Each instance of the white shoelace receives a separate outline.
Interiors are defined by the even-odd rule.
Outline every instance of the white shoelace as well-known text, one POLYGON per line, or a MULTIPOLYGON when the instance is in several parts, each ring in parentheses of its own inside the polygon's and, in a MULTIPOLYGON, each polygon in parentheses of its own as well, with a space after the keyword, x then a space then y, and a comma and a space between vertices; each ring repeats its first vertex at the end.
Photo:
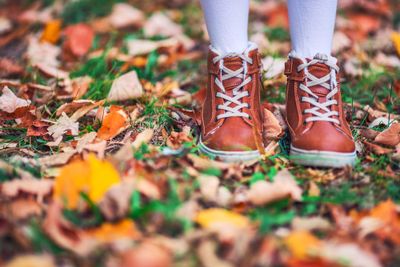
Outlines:
POLYGON ((332 99, 338 92, 336 77, 336 72, 338 72, 339 68, 334 60, 329 60, 326 55, 317 54, 309 63, 304 59, 301 61, 306 62, 298 66, 297 70, 300 71, 304 70, 306 78, 305 84, 300 84, 300 89, 302 90, 312 97, 302 97, 301 101, 309 103, 314 107, 307 109, 303 110, 307 114, 312 114, 313 116, 306 118, 305 122, 320 121, 326 121, 335 123, 340 124, 339 120, 331 117, 340 115, 337 111, 332 111, 329 107, 333 105, 337 105, 337 101, 334 99, 332 99), (320 78, 317 77, 308 72, 308 67, 318 63, 322 63, 330 67, 330 73, 320 78), (330 91, 326 96, 326 101, 321 103, 318 101, 320 96, 318 96, 310 90, 310 87, 319 85, 330 91), (325 111, 325 113, 321 113, 320 110, 325 111))
POLYGON ((244 90, 244 86, 251 82, 251 78, 250 76, 246 78, 247 72, 247 63, 252 64, 253 60, 248 56, 248 49, 242 54, 234 53, 230 53, 226 55, 220 55, 213 58, 213 62, 214 64, 219 61, 220 75, 215 78, 215 83, 221 91, 216 94, 216 97, 224 99, 224 105, 218 105, 217 108, 218 109, 226 111, 222 114, 216 115, 218 120, 223 118, 236 117, 243 117, 247 118, 251 117, 246 113, 240 111, 243 108, 247 108, 250 106, 246 103, 241 103, 241 98, 249 96, 249 91, 244 90), (242 60, 243 66, 237 70, 232 70, 224 66, 224 58, 228 57, 240 57, 242 60), (242 82, 232 90, 232 97, 226 94, 226 91, 223 82, 234 77, 242 79, 242 82), (235 105, 231 107, 231 105, 233 102, 235 105))

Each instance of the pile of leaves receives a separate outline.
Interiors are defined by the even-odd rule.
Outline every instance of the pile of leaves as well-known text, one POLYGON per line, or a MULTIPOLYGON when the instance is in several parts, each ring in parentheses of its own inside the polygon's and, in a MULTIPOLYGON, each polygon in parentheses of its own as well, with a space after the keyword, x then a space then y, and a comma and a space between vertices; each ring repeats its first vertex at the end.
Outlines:
POLYGON ((157 267, 180 266, 292 266, 341 266, 370 267, 400 266, 400 8, 396 0, 340 0, 333 50, 339 60, 343 75, 341 83, 346 112, 357 146, 358 159, 355 168, 333 169, 317 169, 293 165, 288 155, 288 137, 286 131, 284 100, 285 92, 284 62, 290 48, 285 1, 251 1, 250 39, 258 44, 263 56, 264 76, 265 137, 271 141, 261 159, 240 164, 223 163, 199 154, 197 147, 198 131, 196 117, 204 97, 208 39, 198 1, 181 0, 157 1, 80 0, 74 1, 46 0, 39 1, 11 0, 1 2, 0 22, 0 266, 140 266, 157 267))

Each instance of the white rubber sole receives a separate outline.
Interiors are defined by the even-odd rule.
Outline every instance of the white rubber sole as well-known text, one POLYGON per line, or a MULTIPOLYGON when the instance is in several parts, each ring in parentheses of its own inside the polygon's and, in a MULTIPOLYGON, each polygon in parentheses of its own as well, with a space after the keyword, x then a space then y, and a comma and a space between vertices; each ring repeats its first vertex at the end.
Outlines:
POLYGON ((198 146, 201 153, 221 161, 226 162, 244 162, 254 160, 259 158, 260 154, 258 150, 246 151, 224 151, 212 149, 208 147, 200 140, 198 146))
POLYGON ((296 148, 291 145, 290 154, 290 159, 293 163, 301 165, 316 167, 322 167, 341 168, 347 166, 354 166, 357 156, 355 151, 350 153, 345 153, 325 151, 311 150, 305 150, 296 148))

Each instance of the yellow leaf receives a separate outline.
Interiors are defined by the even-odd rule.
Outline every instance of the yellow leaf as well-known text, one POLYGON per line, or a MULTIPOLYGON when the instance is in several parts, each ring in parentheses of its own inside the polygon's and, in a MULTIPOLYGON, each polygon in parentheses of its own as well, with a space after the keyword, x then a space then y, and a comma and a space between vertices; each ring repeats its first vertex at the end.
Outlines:
POLYGON ((91 200, 95 202, 99 202, 110 187, 120 181, 118 172, 116 171, 114 167, 110 162, 98 160, 92 153, 88 158, 88 162, 90 166, 91 173, 89 181, 89 196, 91 200))
POLYGON ((391 36, 392 41, 397 52, 400 57, 400 33, 396 32, 393 32, 391 36))
POLYGON ((103 223, 100 227, 86 231, 89 235, 102 242, 111 242, 118 239, 125 238, 132 239, 136 239, 140 237, 140 233, 137 229, 134 222, 128 219, 125 219, 115 224, 111 223, 103 223))
POLYGON ((111 163, 99 160, 91 153, 86 161, 78 160, 67 165, 62 168, 59 176, 55 179, 54 192, 54 199, 58 200, 65 204, 66 207, 70 209, 74 209, 78 207, 81 192, 86 193, 93 202, 98 203, 110 187, 120 181, 118 173, 111 163))
POLYGON ((205 228, 211 228, 217 225, 228 225, 233 226, 239 228, 243 228, 248 227, 250 223, 247 218, 240 214, 223 209, 217 208, 210 209, 204 210, 198 213, 195 219, 196 222, 205 228))
POLYGON ((318 239, 310 233, 306 231, 296 231, 291 233, 285 238, 284 242, 293 256, 298 259, 304 259, 308 256, 314 251, 318 250, 318 249, 320 245, 320 240, 318 239))
POLYGON ((45 41, 54 44, 59 40, 61 31, 62 21, 60 20, 50 20, 46 25, 41 37, 41 41, 45 41))

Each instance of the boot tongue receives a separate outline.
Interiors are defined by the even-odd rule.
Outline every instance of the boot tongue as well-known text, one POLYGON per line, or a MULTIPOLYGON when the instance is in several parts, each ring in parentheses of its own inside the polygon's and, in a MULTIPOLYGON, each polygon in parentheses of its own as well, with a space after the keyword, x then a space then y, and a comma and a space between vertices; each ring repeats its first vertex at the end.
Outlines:
MULTIPOLYGON (((224 66, 229 69, 233 71, 240 69, 243 65, 242 59, 238 57, 226 57, 228 58, 224 58, 224 66)), ((234 89, 234 88, 239 85, 243 82, 243 78, 233 77, 232 78, 224 80, 223 83, 224 87, 226 91, 230 91, 234 89)))
MULTIPOLYGON (((326 64, 321 63, 317 63, 308 67, 308 72, 314 76, 318 78, 321 78, 325 76, 330 74, 331 70, 330 69, 326 64)), ((310 86, 309 89, 315 94, 320 97, 324 97, 331 91, 320 85, 313 85, 315 86, 310 86)), ((326 83, 330 84, 330 79, 326 83)))

